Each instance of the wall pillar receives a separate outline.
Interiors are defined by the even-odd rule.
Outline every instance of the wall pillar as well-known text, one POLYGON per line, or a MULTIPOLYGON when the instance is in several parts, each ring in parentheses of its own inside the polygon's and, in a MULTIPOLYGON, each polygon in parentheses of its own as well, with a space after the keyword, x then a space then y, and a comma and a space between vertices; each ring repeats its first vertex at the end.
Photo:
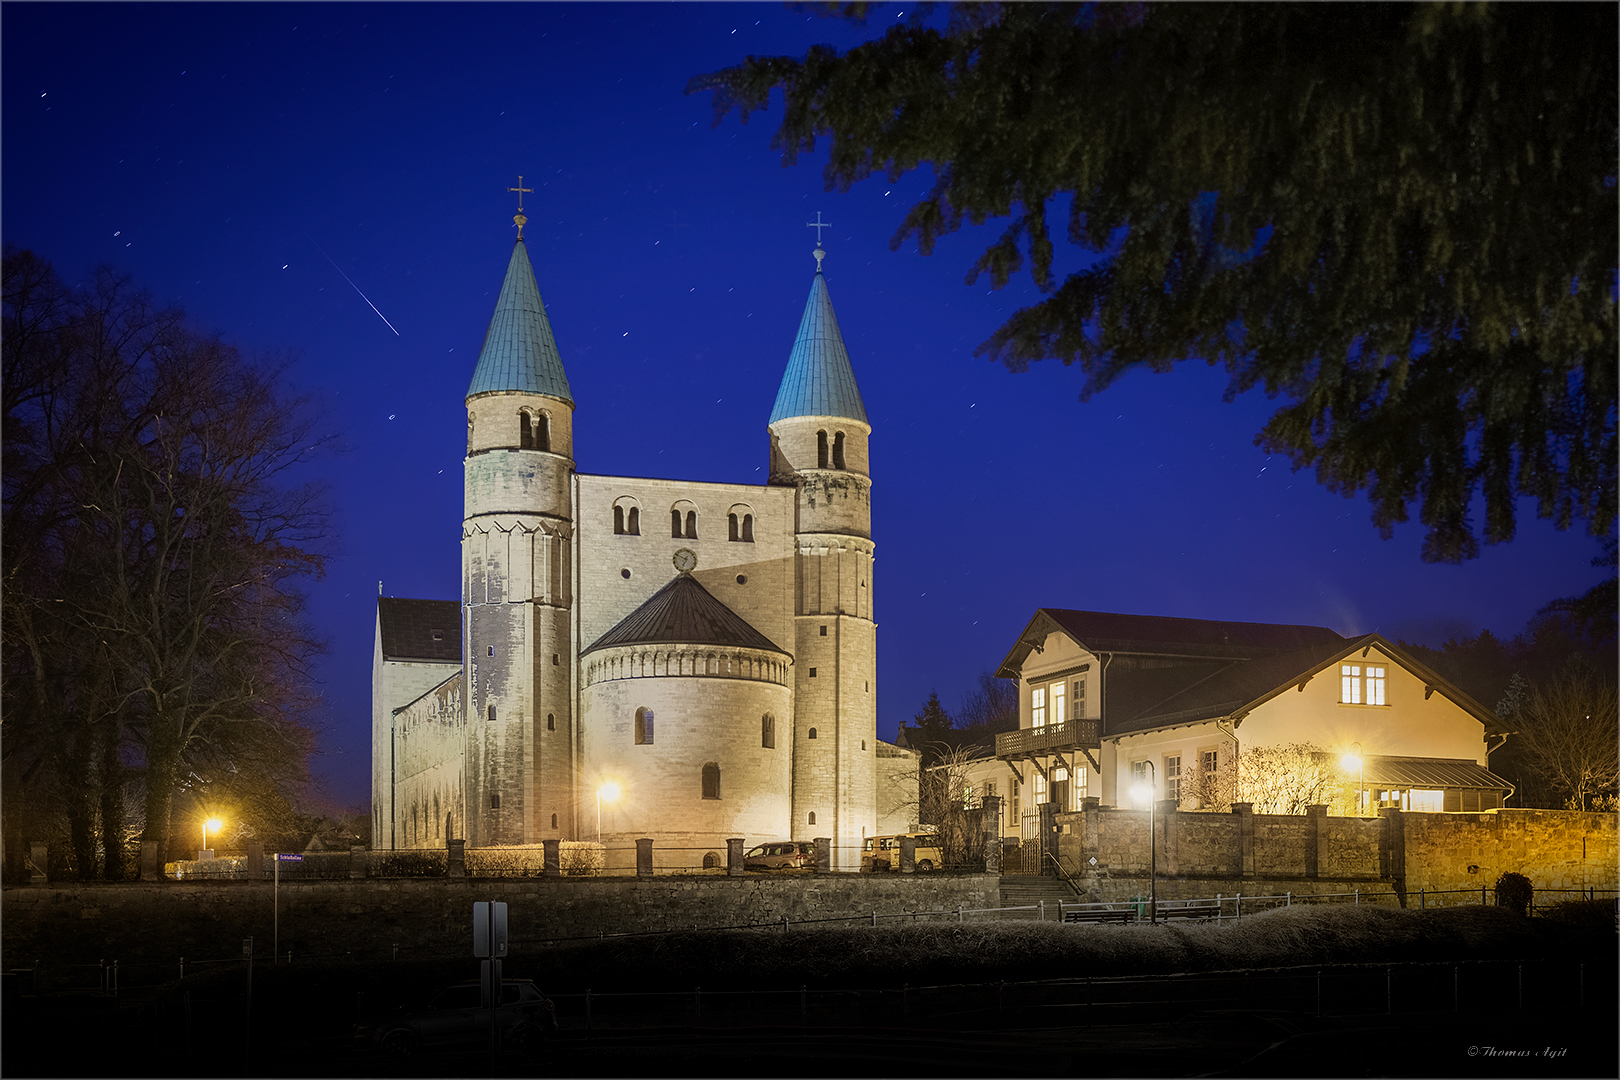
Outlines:
POLYGON ((465 839, 455 838, 448 840, 447 872, 450 878, 462 878, 466 877, 465 860, 465 839))
POLYGON ((359 846, 351 846, 350 879, 362 879, 366 877, 368 868, 367 848, 359 846))
POLYGON ((1240 802, 1232 804, 1232 812, 1236 817, 1238 826, 1236 832, 1236 849, 1234 853, 1234 870, 1237 876, 1250 879, 1255 875, 1252 803, 1240 802))
POLYGON ((733 877, 745 876, 744 849, 745 838, 727 838, 727 875, 733 877))
POLYGON ((542 877, 560 877, 560 839, 553 838, 542 840, 543 854, 542 877))
POLYGON ((814 837, 815 853, 814 872, 818 874, 831 873, 831 840, 827 837, 814 837))
POLYGON ((1165 799, 1158 802, 1156 809, 1160 832, 1159 844, 1160 864, 1165 874, 1179 874, 1177 851, 1177 824, 1179 815, 1176 800, 1165 799))
POLYGON ((1380 834, 1380 873, 1383 878, 1392 882, 1399 902, 1403 908, 1407 905, 1404 830, 1404 819, 1401 809, 1394 807, 1380 808, 1381 829, 1380 834))
POLYGON ((637 838, 636 843, 636 877, 641 878, 648 878, 653 876, 653 838, 637 838))
POLYGON ((263 844, 259 841, 249 841, 246 846, 246 852, 244 860, 244 875, 246 880, 261 880, 265 879, 264 855, 263 844))
POLYGON ((910 835, 905 835, 900 838, 899 862, 898 871, 903 874, 910 874, 915 872, 915 838, 910 835))
POLYGON ((1320 876, 1320 870, 1327 852, 1327 831, 1325 827, 1327 808, 1326 804, 1307 804, 1306 811, 1308 833, 1306 843, 1304 877, 1309 878, 1316 878, 1320 876))

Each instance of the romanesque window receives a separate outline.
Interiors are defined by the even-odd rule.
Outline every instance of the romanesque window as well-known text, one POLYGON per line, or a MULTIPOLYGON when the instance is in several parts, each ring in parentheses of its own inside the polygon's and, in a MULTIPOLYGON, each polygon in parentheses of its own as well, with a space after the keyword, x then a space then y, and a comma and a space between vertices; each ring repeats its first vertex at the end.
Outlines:
POLYGON ((489 809, 500 809, 500 796, 498 792, 490 794, 489 801, 489 809))
POLYGON ((555 723, 554 714, 548 714, 546 722, 548 731, 555 731, 555 723))
POLYGON ((497 718, 497 710, 496 705, 492 704, 488 706, 488 720, 493 723, 497 718))
POLYGON ((735 506, 728 514, 728 540, 732 542, 743 542, 750 543, 754 542, 753 529, 753 516, 743 506, 735 506))
POLYGON ((827 468, 828 464, 828 443, 826 431, 817 431, 817 438, 818 447, 817 452, 817 468, 827 468))
POLYGON ((613 505, 613 526, 615 535, 639 535, 639 507, 628 497, 623 497, 613 505))
POLYGON ((672 518, 672 538, 683 538, 684 534, 682 520, 683 522, 681 511, 677 508, 671 510, 672 518))
POLYGON ((816 812, 812 811, 808 813, 807 825, 813 826, 817 824, 817 819, 816 812))
POLYGON ((639 535, 639 507, 631 506, 628 510, 626 529, 627 535, 639 535))
POLYGON ((650 709, 643 707, 636 710, 634 718, 634 743, 638 745, 654 744, 654 712, 650 709))
POLYGON ((697 539, 697 522, 695 510, 690 510, 686 512, 685 521, 685 536, 689 539, 697 539))
POLYGON ((613 530, 615 535, 625 535, 625 521, 624 508, 616 505, 612 508, 613 512, 613 530))
POLYGON ((775 720, 773 715, 768 712, 762 715, 761 728, 762 748, 775 748, 775 720))
POLYGON ((559 826, 559 822, 558 815, 554 813, 551 816, 551 826, 555 831, 559 826))
POLYGON ((716 762, 708 762, 702 766, 702 798, 717 800, 721 798, 720 790, 720 768, 716 762))
POLYGON ((844 432, 837 432, 834 437, 832 461, 835 469, 845 469, 845 457, 844 453, 845 437, 844 432))
POLYGON ((720 867, 721 863, 719 853, 711 851, 704 855, 702 864, 704 869, 716 869, 720 867))
POLYGON ((536 449, 549 452, 552 448, 551 443, 550 419, 548 414, 542 413, 538 419, 538 429, 536 433, 536 449))
POLYGON ((742 522, 742 541, 749 543, 754 542, 753 528, 753 518, 751 514, 744 514, 742 522))
POLYGON ((520 449, 535 449, 535 436, 533 424, 530 413, 526 411, 520 411, 520 449))
POLYGON ((740 538, 739 517, 734 511, 733 513, 728 514, 728 540, 731 542, 738 542, 740 538))
POLYGON ((813 727, 810 727, 807 734, 808 739, 814 740, 817 739, 817 729, 813 727))

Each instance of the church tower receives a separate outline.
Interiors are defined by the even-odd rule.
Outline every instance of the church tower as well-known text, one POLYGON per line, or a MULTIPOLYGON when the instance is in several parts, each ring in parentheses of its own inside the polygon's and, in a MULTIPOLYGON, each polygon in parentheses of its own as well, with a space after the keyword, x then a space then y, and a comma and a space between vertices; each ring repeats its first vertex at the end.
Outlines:
POLYGON ((871 429, 836 320, 821 265, 826 253, 817 243, 817 267, 799 329, 770 418, 770 485, 795 487, 794 650, 793 816, 796 823, 816 822, 812 833, 832 837, 835 867, 858 868, 862 839, 876 820, 876 626, 873 615, 869 443, 871 429))
POLYGON ((463 655, 467 725, 464 782, 468 846, 535 844, 546 838, 574 836, 571 766, 573 750, 571 608, 571 548, 574 526, 571 495, 573 399, 526 251, 520 193, 518 236, 466 398, 468 435, 464 472, 465 505, 462 543, 463 655))

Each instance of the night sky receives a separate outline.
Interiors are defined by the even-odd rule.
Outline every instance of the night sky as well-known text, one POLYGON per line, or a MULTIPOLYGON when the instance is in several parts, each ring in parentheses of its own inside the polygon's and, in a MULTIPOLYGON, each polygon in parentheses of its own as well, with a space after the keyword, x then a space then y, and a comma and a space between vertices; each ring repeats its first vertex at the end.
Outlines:
MULTIPOLYGON (((1006 222, 964 229, 925 257, 887 242, 932 175, 869 179, 845 194, 823 192, 821 153, 785 170, 769 146, 780 112, 712 128, 709 95, 684 95, 687 80, 758 54, 802 55, 812 43, 851 47, 905 14, 904 4, 882 9, 865 30, 773 5, 96 5, 6 3, 0 13, 3 42, 3 236, 44 255, 71 284, 107 261, 254 357, 289 360, 291 382, 318 398, 343 450, 312 462, 308 476, 328 480, 336 513, 328 575, 310 586, 310 618, 330 647, 317 668, 325 697, 318 789, 329 807, 368 803, 370 661, 378 579, 389 596, 453 599, 457 594, 466 390, 511 250, 517 178, 523 176, 529 250, 575 398, 576 466, 587 473, 758 483, 768 463, 766 422, 814 273, 812 218, 824 216, 828 284, 872 424, 880 737, 892 738, 935 688, 948 708, 1003 657, 1038 606, 1315 625, 1431 644, 1486 628, 1511 637, 1542 604, 1597 583, 1596 543, 1578 529, 1559 534, 1523 500, 1518 538, 1463 566, 1424 565, 1416 522, 1381 541, 1364 498, 1342 499, 1252 444, 1274 405, 1257 392, 1223 405, 1224 373, 1191 363, 1166 376, 1137 372, 1083 405, 1080 372, 1049 361, 1017 376, 972 355, 975 346, 1038 294, 1026 275, 997 293, 962 283, 969 265, 1006 222)), ((1082 266, 1080 251, 1059 249, 1060 273, 1082 266)))

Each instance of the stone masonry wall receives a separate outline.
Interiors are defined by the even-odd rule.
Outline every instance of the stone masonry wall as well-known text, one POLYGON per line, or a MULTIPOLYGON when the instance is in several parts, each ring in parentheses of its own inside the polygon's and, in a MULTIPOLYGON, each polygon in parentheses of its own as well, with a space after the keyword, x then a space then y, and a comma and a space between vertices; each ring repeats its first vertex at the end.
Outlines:
MULTIPOLYGON (((371 880, 282 883, 279 888, 279 949, 284 954, 384 959, 399 944, 401 957, 470 955, 472 903, 488 899, 508 902, 512 952, 519 957, 550 940, 627 932, 670 930, 857 916, 871 913, 991 907, 1000 904, 998 876, 939 874, 923 875, 844 875, 779 877, 699 875, 633 878, 486 880, 371 880)), ((243 939, 251 935, 267 955, 276 929, 271 882, 161 883, 6 888, 4 892, 3 950, 8 966, 26 966, 41 958, 63 963, 196 961, 240 956, 243 939)))
MULTIPOLYGON (((1538 889, 1616 888, 1620 880, 1617 815, 1544 810, 1501 809, 1472 814, 1387 812, 1378 819, 1328 817, 1324 812, 1297 816, 1180 812, 1166 809, 1155 813, 1158 876, 1161 896, 1174 895, 1175 882, 1187 882, 1193 896, 1284 890, 1349 892, 1355 889, 1470 889, 1493 885, 1500 872, 1524 873, 1538 889)), ((1150 864, 1148 811, 1093 809, 1055 815, 1059 861, 1069 876, 1099 899, 1123 899, 1112 893, 1145 886, 1150 864)))

